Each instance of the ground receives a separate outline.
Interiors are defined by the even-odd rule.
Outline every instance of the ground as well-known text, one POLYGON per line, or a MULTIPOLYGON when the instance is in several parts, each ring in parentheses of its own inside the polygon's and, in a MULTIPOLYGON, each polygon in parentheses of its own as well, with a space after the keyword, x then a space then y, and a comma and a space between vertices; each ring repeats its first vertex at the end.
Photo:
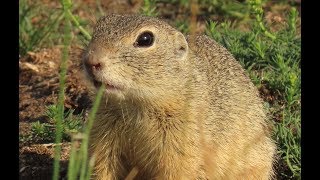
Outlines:
MULTIPOLYGON (((61 57, 61 48, 57 47, 49 49, 43 49, 36 53, 30 53, 19 60, 19 135, 26 137, 31 133, 31 123, 37 121, 44 122, 48 122, 48 117, 45 116, 46 106, 56 104, 59 90, 59 78, 58 74, 61 57)), ((45 142, 41 140, 33 140, 31 141, 20 141, 19 158, 20 178, 25 179, 31 178, 51 179, 51 175, 47 174, 52 171, 53 154, 54 144, 45 142)), ((66 109, 75 109, 75 114, 89 109, 91 104, 91 101, 89 96, 90 92, 85 84, 84 78, 84 73, 82 72, 80 59, 81 51, 78 47, 71 47, 71 52, 68 67, 65 104, 64 105, 66 109)), ((62 173, 65 173, 70 145, 68 142, 63 142, 63 155, 61 160, 62 164, 62 173)))

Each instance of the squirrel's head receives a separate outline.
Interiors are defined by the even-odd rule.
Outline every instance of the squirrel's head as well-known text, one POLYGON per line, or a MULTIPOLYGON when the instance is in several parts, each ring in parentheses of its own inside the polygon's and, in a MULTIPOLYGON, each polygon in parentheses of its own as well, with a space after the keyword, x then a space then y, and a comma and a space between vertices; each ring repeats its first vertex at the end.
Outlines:
POLYGON ((183 87, 185 82, 187 71, 187 63, 189 47, 187 42, 183 34, 164 22, 155 18, 141 16, 117 15, 109 15, 101 18, 95 27, 91 42, 89 44, 83 59, 86 71, 97 87, 103 83, 105 85, 107 94, 123 97, 129 96, 133 97, 142 98, 148 97, 152 98, 160 97, 172 92, 172 95, 179 93, 183 87))

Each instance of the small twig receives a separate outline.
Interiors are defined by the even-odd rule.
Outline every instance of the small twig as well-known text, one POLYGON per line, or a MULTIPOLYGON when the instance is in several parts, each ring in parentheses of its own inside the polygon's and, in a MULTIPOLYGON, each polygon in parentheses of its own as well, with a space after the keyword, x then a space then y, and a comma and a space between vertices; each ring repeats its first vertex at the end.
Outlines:
POLYGON ((133 180, 136 176, 138 173, 138 168, 136 167, 134 167, 130 172, 125 179, 126 180, 133 180))
POLYGON ((61 146, 64 144, 62 143, 57 143, 59 144, 53 143, 50 143, 46 144, 40 144, 45 147, 50 147, 61 146))

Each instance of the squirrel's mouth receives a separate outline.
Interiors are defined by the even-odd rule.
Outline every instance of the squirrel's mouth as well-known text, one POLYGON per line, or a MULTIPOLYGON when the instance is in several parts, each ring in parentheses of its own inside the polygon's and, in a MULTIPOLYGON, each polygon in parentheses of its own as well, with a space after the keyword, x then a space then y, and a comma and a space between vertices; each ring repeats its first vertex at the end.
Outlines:
POLYGON ((108 91, 113 92, 122 90, 123 89, 119 86, 112 84, 109 82, 104 82, 104 83, 95 79, 93 79, 93 83, 96 88, 100 88, 103 83, 105 85, 105 89, 108 91))
POLYGON ((98 81, 94 79, 93 78, 93 83, 96 88, 100 88, 100 87, 102 84, 102 82, 98 81))

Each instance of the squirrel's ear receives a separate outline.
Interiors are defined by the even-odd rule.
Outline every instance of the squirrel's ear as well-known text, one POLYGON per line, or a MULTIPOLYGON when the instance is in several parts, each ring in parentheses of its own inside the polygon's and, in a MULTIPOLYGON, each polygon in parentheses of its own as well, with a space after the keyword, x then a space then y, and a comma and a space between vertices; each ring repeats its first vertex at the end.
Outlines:
POLYGON ((187 55, 188 51, 188 44, 185 37, 181 32, 177 32, 175 36, 174 47, 175 47, 174 52, 175 53, 176 57, 180 58, 184 58, 187 55))

